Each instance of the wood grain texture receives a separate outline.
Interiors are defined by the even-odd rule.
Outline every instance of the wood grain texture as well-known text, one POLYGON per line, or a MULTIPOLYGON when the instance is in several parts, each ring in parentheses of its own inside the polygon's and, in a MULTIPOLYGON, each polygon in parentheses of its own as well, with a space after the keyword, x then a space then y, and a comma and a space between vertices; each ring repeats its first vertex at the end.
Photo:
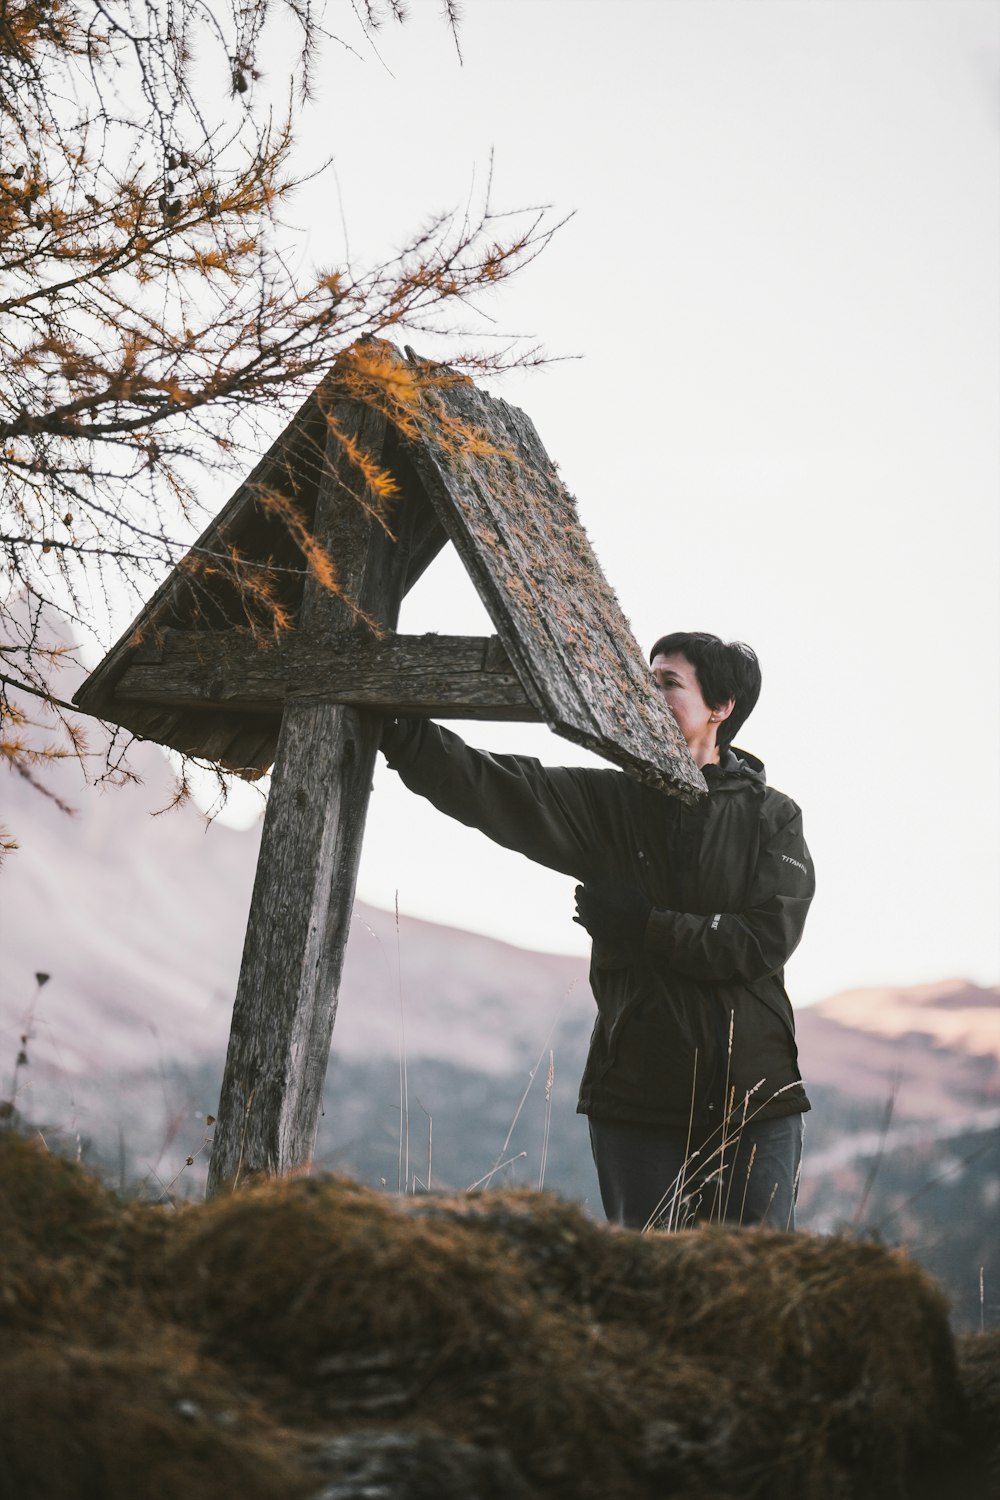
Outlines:
MULTIPOLYGON (((381 721, 378 715, 354 708, 291 698, 284 711, 256 876, 209 1173, 210 1194, 230 1189, 256 1175, 280 1173, 309 1159, 313 1147, 354 895, 356 876, 381 721)), ((405 584, 408 538, 394 542, 347 492, 359 479, 332 438, 317 510, 317 531, 339 560, 341 584, 371 618, 393 626, 405 584)), ((312 581, 303 597, 302 631, 332 632, 354 623, 351 608, 312 581)), ((362 408, 338 411, 340 427, 378 460, 385 433, 384 419, 362 408)))
POLYGON ((244 632, 165 632, 138 651, 117 684, 118 700, 233 712, 246 716, 278 715, 292 697, 309 697, 318 702, 351 704, 417 716, 535 721, 539 718, 497 637, 397 636, 374 640, 368 632, 349 630, 330 637, 297 631, 269 649, 261 649, 244 632))

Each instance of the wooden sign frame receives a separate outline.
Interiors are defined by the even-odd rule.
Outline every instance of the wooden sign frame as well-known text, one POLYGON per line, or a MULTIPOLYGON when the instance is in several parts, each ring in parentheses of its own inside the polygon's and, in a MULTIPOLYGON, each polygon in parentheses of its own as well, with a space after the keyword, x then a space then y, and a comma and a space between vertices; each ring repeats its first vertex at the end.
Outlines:
POLYGON ((384 344, 368 346, 367 357, 389 372, 407 370, 411 404, 400 416, 390 401, 345 399, 353 385, 334 370, 75 696, 82 707, 144 736, 254 777, 273 769, 210 1166, 209 1191, 227 1190, 259 1173, 279 1173, 307 1161, 313 1151, 382 714, 545 721, 557 734, 597 751, 633 776, 691 801, 706 788, 593 553, 575 507, 527 416, 461 378, 384 344), (455 546, 496 627, 496 637, 398 636, 395 631, 402 599, 448 540, 455 546), (359 493, 359 474, 391 473, 398 496, 386 528, 376 495, 359 493), (257 619, 240 570, 257 568, 268 606, 257 619), (336 568, 336 591, 308 563, 317 548, 336 568))

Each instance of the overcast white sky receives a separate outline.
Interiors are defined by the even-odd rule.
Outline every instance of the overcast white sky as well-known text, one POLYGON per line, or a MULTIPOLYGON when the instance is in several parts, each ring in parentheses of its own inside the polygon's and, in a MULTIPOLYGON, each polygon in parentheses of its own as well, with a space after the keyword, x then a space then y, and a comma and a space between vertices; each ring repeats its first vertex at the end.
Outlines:
MULTIPOLYGON (((765 691, 739 740, 766 760, 770 780, 802 804, 819 892, 788 986, 800 1004, 853 985, 967 976, 985 984, 1000 980, 1000 871, 998 497, 1000 493, 1000 4, 973 0, 466 0, 460 67, 437 0, 411 0, 409 24, 379 33, 380 61, 331 49, 307 133, 333 155, 353 257, 381 257, 401 245, 432 211, 462 204, 493 158, 496 207, 545 202, 575 216, 536 263, 489 305, 500 329, 535 334, 552 354, 582 357, 488 386, 529 413, 573 493, 600 560, 643 647, 668 628, 704 629, 750 641, 762 659, 765 691)), ((435 814, 379 765, 357 893, 367 900, 493 934, 525 946, 583 952, 587 939, 572 923, 572 885, 435 814)), ((488 633, 492 628, 452 553, 438 561, 404 607, 401 630, 488 633)), ((344 253, 339 195, 330 176, 296 200, 310 257, 331 264, 344 253)), ((561 762, 589 757, 534 725, 467 727, 472 742, 561 762)))

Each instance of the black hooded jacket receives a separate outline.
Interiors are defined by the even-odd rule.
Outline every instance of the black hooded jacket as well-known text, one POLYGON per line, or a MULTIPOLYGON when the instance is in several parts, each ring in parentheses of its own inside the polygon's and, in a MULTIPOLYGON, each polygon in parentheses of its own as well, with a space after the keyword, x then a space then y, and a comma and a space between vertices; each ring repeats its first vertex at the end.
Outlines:
POLYGON ((719 1128, 725 1115, 734 1123, 801 1112, 810 1108, 798 1071, 792 1010, 783 986, 783 965, 799 941, 815 886, 797 804, 765 783, 761 762, 741 751, 724 751, 720 764, 703 767, 709 795, 691 807, 614 769, 548 768, 531 758, 483 753, 430 721, 410 721, 398 742, 387 740, 386 758, 407 785, 443 811, 507 847, 578 880, 617 881, 642 891, 652 905, 640 955, 594 943, 590 976, 598 1011, 577 1110, 597 1118, 687 1126, 693 1113, 697 1130, 719 1128))

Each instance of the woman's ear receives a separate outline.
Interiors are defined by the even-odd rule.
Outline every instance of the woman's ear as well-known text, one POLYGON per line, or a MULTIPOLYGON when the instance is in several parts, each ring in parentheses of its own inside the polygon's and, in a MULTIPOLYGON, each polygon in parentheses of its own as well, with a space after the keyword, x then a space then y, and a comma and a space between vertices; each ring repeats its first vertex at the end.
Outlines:
POLYGON ((735 698, 731 698, 723 704, 712 710, 710 717, 710 722, 716 723, 720 723, 726 720, 732 713, 735 707, 735 698))

